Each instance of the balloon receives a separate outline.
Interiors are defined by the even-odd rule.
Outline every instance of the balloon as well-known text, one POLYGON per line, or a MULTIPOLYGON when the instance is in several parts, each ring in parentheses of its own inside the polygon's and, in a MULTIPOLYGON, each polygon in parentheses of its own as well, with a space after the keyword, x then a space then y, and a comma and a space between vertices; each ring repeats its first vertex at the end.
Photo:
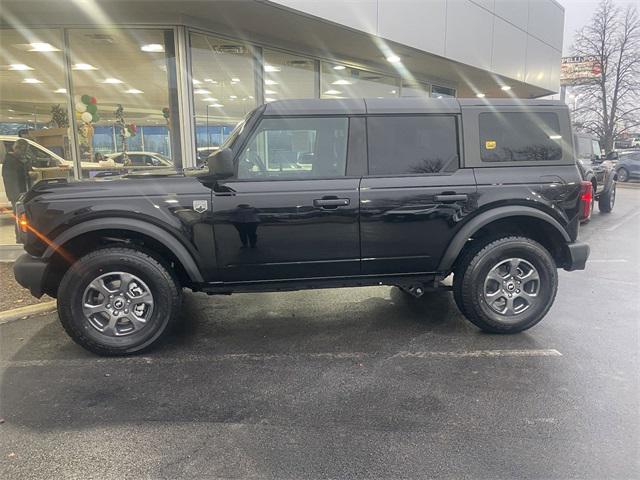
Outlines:
POLYGON ((82 95, 81 100, 85 105, 88 105, 90 103, 91 99, 91 97, 90 96, 85 94, 86 95, 82 95))
POLYGON ((82 103, 78 103, 76 106, 76 108, 77 112, 82 113, 83 113, 87 110, 87 106, 86 105, 82 103))
POLYGON ((95 105, 97 102, 97 101, 96 97, 91 97, 90 100, 90 104, 91 104, 95 105))
POLYGON ((92 121, 93 123, 97 123, 100 119, 100 116, 96 113, 92 115, 92 121))
POLYGON ((86 111, 92 114, 98 113, 97 112, 97 106, 94 104, 90 104, 86 106, 86 111))
POLYGON ((84 112, 83 114, 82 112, 81 119, 86 123, 91 123, 91 122, 93 118, 92 114, 88 112, 84 112))

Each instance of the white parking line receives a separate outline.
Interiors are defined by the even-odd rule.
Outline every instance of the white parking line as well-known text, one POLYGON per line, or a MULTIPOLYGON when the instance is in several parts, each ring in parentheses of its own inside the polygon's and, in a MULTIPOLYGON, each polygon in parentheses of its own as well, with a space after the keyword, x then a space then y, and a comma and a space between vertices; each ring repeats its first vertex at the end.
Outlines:
POLYGON ((96 364, 116 365, 125 364, 153 365, 160 364, 208 363, 243 360, 261 362, 279 360, 319 360, 323 359, 334 360, 358 360, 367 358, 396 359, 458 358, 477 358, 484 357, 488 358, 507 357, 536 357, 563 356, 560 352, 554 349, 515 349, 513 350, 432 351, 401 351, 389 356, 382 353, 350 352, 326 352, 291 354, 267 353, 240 353, 216 355, 186 355, 174 358, 164 357, 134 357, 71 359, 13 360, 6 360, 0 361, 0 368, 19 368, 55 366, 60 367, 75 367, 88 366, 96 364))
POLYGON ((626 223, 630 220, 634 219, 636 217, 640 216, 640 211, 638 211, 626 217, 621 221, 606 229, 604 230, 607 232, 611 232, 615 230, 626 223))
POLYGON ((628 261, 629 260, 623 259, 590 259, 586 262, 589 263, 627 263, 628 261))

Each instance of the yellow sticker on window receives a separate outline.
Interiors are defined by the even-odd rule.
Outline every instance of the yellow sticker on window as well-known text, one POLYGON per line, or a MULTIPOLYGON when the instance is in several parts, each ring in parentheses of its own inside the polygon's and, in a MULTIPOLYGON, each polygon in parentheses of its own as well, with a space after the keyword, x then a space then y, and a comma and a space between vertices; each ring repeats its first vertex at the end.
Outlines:
POLYGON ((491 140, 487 140, 485 143, 485 148, 488 150, 495 149, 496 147, 496 141, 491 140))

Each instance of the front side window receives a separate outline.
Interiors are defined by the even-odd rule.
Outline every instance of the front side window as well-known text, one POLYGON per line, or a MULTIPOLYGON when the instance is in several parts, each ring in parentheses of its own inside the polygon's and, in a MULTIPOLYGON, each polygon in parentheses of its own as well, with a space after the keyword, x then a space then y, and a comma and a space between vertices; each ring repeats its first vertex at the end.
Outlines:
POLYGON ((482 162, 554 161, 562 159, 562 136, 560 132, 559 120, 555 113, 518 112, 499 113, 488 112, 479 114, 480 148, 482 162))
POLYGON ((281 179, 300 179, 345 176, 347 148, 348 118, 344 117, 320 117, 318 118, 267 118, 262 120, 246 146, 241 153, 238 162, 238 179, 248 179, 274 178, 281 179))
POLYGON ((458 168, 458 152, 456 122, 453 116, 382 116, 380 117, 369 117, 367 121, 368 129, 369 173, 375 175, 430 174, 446 171, 452 171, 458 168))

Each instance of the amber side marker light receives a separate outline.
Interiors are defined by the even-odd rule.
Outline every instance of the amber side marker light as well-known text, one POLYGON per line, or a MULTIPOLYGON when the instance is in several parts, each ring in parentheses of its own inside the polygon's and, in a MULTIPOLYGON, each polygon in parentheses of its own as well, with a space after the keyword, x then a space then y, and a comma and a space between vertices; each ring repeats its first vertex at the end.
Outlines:
POLYGON ((25 213, 22 213, 18 218, 18 225, 19 227, 21 232, 26 233, 27 233, 29 225, 28 224, 27 218, 25 213))

